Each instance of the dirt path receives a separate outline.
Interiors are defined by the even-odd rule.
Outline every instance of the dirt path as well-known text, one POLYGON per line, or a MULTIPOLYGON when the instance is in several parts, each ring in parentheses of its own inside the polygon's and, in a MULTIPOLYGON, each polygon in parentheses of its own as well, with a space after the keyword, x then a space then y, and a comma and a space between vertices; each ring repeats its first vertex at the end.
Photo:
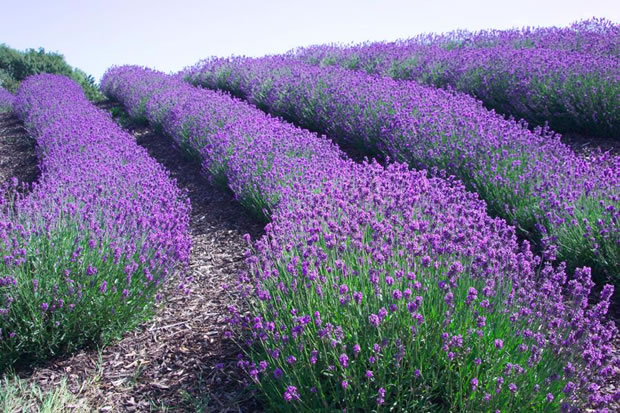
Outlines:
POLYGON ((603 152, 609 152, 615 156, 620 156, 620 139, 611 137, 606 138, 594 137, 590 137, 575 133, 566 133, 561 136, 561 141, 568 146, 579 155, 588 158, 599 149, 603 152))
MULTIPOLYGON (((223 338, 228 305, 239 301, 232 291, 223 290, 222 283, 234 284, 237 274, 244 266, 243 255, 248 246, 242 236, 248 232, 254 240, 262 234, 263 227, 248 215, 229 193, 211 185, 201 173, 200 165, 188 160, 175 149, 171 140, 144 127, 129 128, 139 144, 147 148, 149 154, 169 170, 180 188, 186 190, 192 204, 191 226, 193 246, 190 262, 190 271, 195 280, 191 294, 186 296, 178 292, 175 281, 169 284, 156 317, 135 331, 129 333, 119 342, 101 350, 85 350, 69 358, 58 360, 29 372, 20 372, 20 376, 27 377, 45 389, 56 385, 66 377, 69 390, 100 411, 120 412, 147 411, 183 411, 252 412, 260 410, 255 401, 255 397, 246 390, 236 366, 238 348, 230 341, 223 338)), ((106 109, 114 104, 104 103, 99 106, 106 109)))
POLYGON ((39 175, 39 170, 37 166, 37 159, 35 155, 35 142, 29 137, 20 120, 12 114, 6 113, 0 114, 0 185, 13 177, 17 177, 20 182, 30 183, 36 180, 39 175))

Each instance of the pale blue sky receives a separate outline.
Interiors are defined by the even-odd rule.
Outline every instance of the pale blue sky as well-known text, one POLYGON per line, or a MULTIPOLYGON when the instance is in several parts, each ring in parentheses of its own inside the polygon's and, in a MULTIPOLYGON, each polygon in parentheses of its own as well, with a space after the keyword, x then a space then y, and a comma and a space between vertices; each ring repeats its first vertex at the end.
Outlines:
POLYGON ((566 25, 574 21, 595 16, 620 22, 620 2, 611 0, 519 0, 510 2, 495 0, 432 1, 406 0, 341 0, 287 1, 281 0, 245 1, 214 1, 106 0, 49 0, 43 1, 5 0, 0 8, 0 42, 19 49, 41 47, 64 54, 68 62, 99 78, 108 67, 115 64, 139 64, 166 71, 176 71, 205 57, 237 55, 257 56, 284 52, 295 47, 320 43, 374 40, 392 40, 426 32, 442 32, 458 29, 506 28, 527 25, 533 26, 566 25))

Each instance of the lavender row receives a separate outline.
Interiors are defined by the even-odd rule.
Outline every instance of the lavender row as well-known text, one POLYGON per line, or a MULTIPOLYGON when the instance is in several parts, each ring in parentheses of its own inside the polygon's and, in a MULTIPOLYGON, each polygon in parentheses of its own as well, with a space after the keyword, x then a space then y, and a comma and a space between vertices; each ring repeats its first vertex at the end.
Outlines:
POLYGON ((200 91, 179 79, 171 77, 159 72, 132 66, 110 69, 102 80, 102 90, 108 97, 123 102, 131 117, 146 119, 172 137, 178 146, 201 158, 204 168, 216 182, 228 186, 239 201, 258 217, 268 223, 272 211, 282 201, 288 201, 294 188, 301 186, 320 187, 327 180, 335 179, 340 171, 348 168, 343 162, 343 155, 332 142, 278 120, 221 92, 200 91))
POLYGON ((612 21, 602 18, 594 18, 578 21, 566 27, 525 27, 518 29, 497 30, 493 29, 476 31, 459 30, 443 34, 422 34, 409 39, 396 41, 400 45, 423 44, 439 46, 445 49, 466 48, 481 48, 508 47, 517 49, 526 48, 561 50, 603 56, 611 56, 620 57, 620 26, 612 21))
POLYGON ((554 135, 544 130, 530 131, 521 124, 508 120, 485 109, 480 103, 469 96, 424 86, 411 82, 396 81, 334 67, 318 67, 302 63, 286 57, 215 59, 202 62, 185 73, 187 80, 197 85, 228 90, 268 111, 313 130, 325 133, 371 154, 382 153, 395 160, 407 162, 411 167, 425 169, 441 168, 461 178, 469 189, 476 192, 487 202, 492 213, 506 219, 544 250, 546 259, 563 259, 572 268, 583 265, 594 266, 598 276, 614 276, 614 283, 618 283, 620 232, 618 225, 620 194, 620 159, 603 154, 591 161, 578 157, 554 135))
POLYGON ((334 65, 405 80, 413 80, 420 83, 442 88, 451 88, 471 95, 481 100, 486 106, 504 114, 541 126, 547 122, 552 129, 561 132, 576 132, 590 136, 611 137, 620 136, 620 58, 616 56, 602 56, 570 51, 539 48, 515 48, 509 45, 482 48, 468 47, 450 49, 438 44, 434 45, 413 39, 407 42, 375 43, 346 47, 318 46, 296 51, 296 57, 305 62, 323 65, 334 65))
POLYGON ((190 204, 164 169, 105 113, 97 109, 86 99, 80 86, 64 76, 44 74, 32 76, 21 83, 13 108, 37 144, 40 178, 28 191, 17 191, 17 180, 4 184, 0 193, 0 301, 0 370, 17 363, 39 361, 89 345, 104 343, 136 325, 152 313, 154 302, 167 279, 187 264, 191 245, 188 231, 190 204))
POLYGON ((12 94, 4 88, 0 87, 0 113, 5 112, 10 112, 12 109, 13 104, 14 100, 15 99, 13 94, 12 94))
POLYGON ((569 283, 562 268, 555 270, 549 265, 539 274, 540 259, 533 256, 526 245, 519 247, 512 227, 487 215, 484 203, 453 179, 428 178, 425 173, 412 171, 404 164, 382 166, 343 159, 340 151, 322 137, 293 127, 225 94, 189 86, 177 78, 134 66, 110 69, 101 81, 104 94, 123 103, 133 117, 143 117, 170 134, 181 147, 189 147, 202 157, 205 169, 225 180, 242 203, 249 193, 270 207, 266 235, 256 242, 247 256, 250 273, 240 275, 238 287, 247 301, 250 313, 231 307, 231 334, 243 345, 244 353, 238 363, 262 390, 268 409, 281 411, 355 408, 362 411, 428 410, 442 406, 471 411, 505 408, 557 409, 560 405, 605 407, 614 401, 600 393, 601 386, 615 375, 610 343, 616 333, 614 323, 603 322, 613 288, 606 285, 601 303, 588 309, 587 298, 592 285, 588 268, 579 270, 569 283))

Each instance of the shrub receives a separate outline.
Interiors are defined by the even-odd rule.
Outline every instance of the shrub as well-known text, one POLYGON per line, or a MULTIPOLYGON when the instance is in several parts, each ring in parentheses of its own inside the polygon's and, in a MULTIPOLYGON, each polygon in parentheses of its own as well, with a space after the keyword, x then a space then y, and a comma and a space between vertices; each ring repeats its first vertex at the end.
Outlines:
POLYGON ((14 111, 24 120, 26 128, 37 142, 41 177, 26 195, 16 195, 17 180, 3 187, 3 201, 0 206, 0 314, 0 370, 19 362, 39 361, 95 343, 103 343, 136 325, 151 313, 159 290, 169 277, 187 263, 191 241, 188 234, 190 204, 163 168, 106 114, 95 108, 85 97, 79 86, 64 76, 46 74, 29 77, 20 85, 14 111))
POLYGON ((11 48, 4 44, 0 44, 0 85, 12 92, 16 92, 21 82, 29 76, 36 74, 45 73, 58 74, 70 77, 81 86, 88 99, 93 100, 100 100, 102 96, 95 84, 94 78, 77 68, 73 68, 65 62, 64 58, 61 54, 53 52, 46 52, 43 48, 20 51, 11 48))

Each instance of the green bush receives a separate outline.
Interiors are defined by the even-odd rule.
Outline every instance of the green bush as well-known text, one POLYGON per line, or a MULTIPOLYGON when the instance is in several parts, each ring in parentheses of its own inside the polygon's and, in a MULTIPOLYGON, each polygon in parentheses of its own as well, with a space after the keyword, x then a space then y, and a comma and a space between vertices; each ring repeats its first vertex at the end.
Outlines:
POLYGON ((27 77, 35 74, 44 73, 49 73, 65 75, 71 78, 81 86, 89 100, 101 100, 103 97, 99 91, 92 76, 79 69, 71 67, 65 60, 64 55, 54 52, 46 52, 44 48, 34 49, 28 49, 24 51, 15 50, 4 44, 0 44, 0 85, 15 94, 21 81, 27 77))

